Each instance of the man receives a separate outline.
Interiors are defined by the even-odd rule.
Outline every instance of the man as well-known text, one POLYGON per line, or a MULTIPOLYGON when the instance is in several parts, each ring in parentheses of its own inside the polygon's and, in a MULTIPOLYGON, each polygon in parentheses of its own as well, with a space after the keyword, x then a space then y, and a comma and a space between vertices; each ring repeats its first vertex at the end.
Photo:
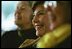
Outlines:
POLYGON ((4 34, 1 38, 1 48, 18 48, 19 46, 25 39, 30 38, 34 38, 35 40, 36 37, 34 33, 32 33, 36 31, 35 30, 32 25, 31 21, 32 17, 32 12, 31 3, 33 2, 25 1, 20 1, 17 6, 17 8, 15 12, 15 23, 18 27, 18 29, 13 31, 10 31, 4 34))
POLYGON ((36 36, 40 37, 39 38, 35 40, 31 40, 34 42, 32 43, 27 43, 30 45, 27 45, 24 43, 28 41, 25 41, 20 47, 20 48, 31 47, 31 46, 34 47, 33 45, 36 45, 36 48, 71 48, 71 24, 70 20, 71 14, 71 5, 70 7, 71 3, 66 1, 61 1, 57 2, 57 6, 51 5, 46 3, 50 3, 46 1, 45 2, 41 1, 39 3, 39 1, 35 3, 33 7, 34 12, 34 16, 32 21, 36 31, 36 36), (69 47, 68 45, 69 42, 69 47))
MULTIPOLYGON (((19 5, 18 3, 17 9, 15 13, 15 23, 19 28, 17 29, 22 30, 34 29, 31 22, 32 16, 33 11, 32 10, 31 4, 32 2, 27 3, 29 2, 27 1, 21 1, 20 3, 19 1, 19 5)), ((20 32, 20 35, 23 35, 23 33, 21 34, 20 32)))

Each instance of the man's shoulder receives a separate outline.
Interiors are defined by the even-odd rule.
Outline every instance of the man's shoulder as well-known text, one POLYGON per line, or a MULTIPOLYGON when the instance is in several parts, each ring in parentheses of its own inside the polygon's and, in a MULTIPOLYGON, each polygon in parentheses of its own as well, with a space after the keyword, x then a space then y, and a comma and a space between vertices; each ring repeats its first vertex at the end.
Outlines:
POLYGON ((4 34, 9 34, 10 33, 17 32, 17 30, 11 30, 9 31, 5 31, 4 34))
POLYGON ((4 33, 1 37, 1 47, 4 48, 16 47, 16 42, 18 38, 17 31, 15 30, 11 30, 13 31, 6 31, 5 34, 4 33))
POLYGON ((5 31, 3 35, 0 37, 2 38, 15 35, 16 33, 17 35, 17 30, 12 30, 10 31, 5 31))

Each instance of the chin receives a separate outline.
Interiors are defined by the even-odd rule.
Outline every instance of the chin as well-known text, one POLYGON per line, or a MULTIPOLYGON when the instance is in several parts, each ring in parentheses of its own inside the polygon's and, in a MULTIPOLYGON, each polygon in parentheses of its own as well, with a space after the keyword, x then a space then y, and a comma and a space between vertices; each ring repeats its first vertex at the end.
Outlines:
POLYGON ((40 32, 36 31, 36 36, 40 36, 40 32))
POLYGON ((36 36, 38 36, 38 32, 36 30, 36 36))
POLYGON ((36 31, 36 36, 40 36, 39 37, 43 36, 42 32, 40 32, 36 31))

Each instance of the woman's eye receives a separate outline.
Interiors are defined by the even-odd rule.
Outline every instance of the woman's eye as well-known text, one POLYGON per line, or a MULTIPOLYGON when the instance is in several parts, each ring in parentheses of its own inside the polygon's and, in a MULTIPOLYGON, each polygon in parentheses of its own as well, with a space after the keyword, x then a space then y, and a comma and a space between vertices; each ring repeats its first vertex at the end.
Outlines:
POLYGON ((42 10, 43 11, 39 11, 38 15, 44 15, 46 12, 42 10))
POLYGON ((46 13, 38 13, 38 15, 44 15, 46 13))

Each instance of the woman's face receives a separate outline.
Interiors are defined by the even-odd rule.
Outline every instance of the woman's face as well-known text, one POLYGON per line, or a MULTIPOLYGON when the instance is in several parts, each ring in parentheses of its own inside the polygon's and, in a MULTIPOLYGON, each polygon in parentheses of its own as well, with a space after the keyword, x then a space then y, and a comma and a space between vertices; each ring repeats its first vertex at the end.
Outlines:
POLYGON ((42 36, 46 33, 53 30, 55 28, 63 22, 63 10, 62 12, 63 9, 59 6, 54 9, 52 7, 48 8, 50 7, 46 8, 42 5, 38 5, 40 6, 37 6, 34 12, 34 16, 32 22, 36 30, 36 35, 38 36, 42 36))
POLYGON ((34 12, 34 17, 32 21, 34 26, 36 30, 36 34, 37 36, 41 36, 45 34, 45 33, 49 31, 49 24, 50 26, 49 22, 50 24, 48 16, 46 13, 46 11, 44 7, 44 6, 41 5, 37 7, 34 12))

